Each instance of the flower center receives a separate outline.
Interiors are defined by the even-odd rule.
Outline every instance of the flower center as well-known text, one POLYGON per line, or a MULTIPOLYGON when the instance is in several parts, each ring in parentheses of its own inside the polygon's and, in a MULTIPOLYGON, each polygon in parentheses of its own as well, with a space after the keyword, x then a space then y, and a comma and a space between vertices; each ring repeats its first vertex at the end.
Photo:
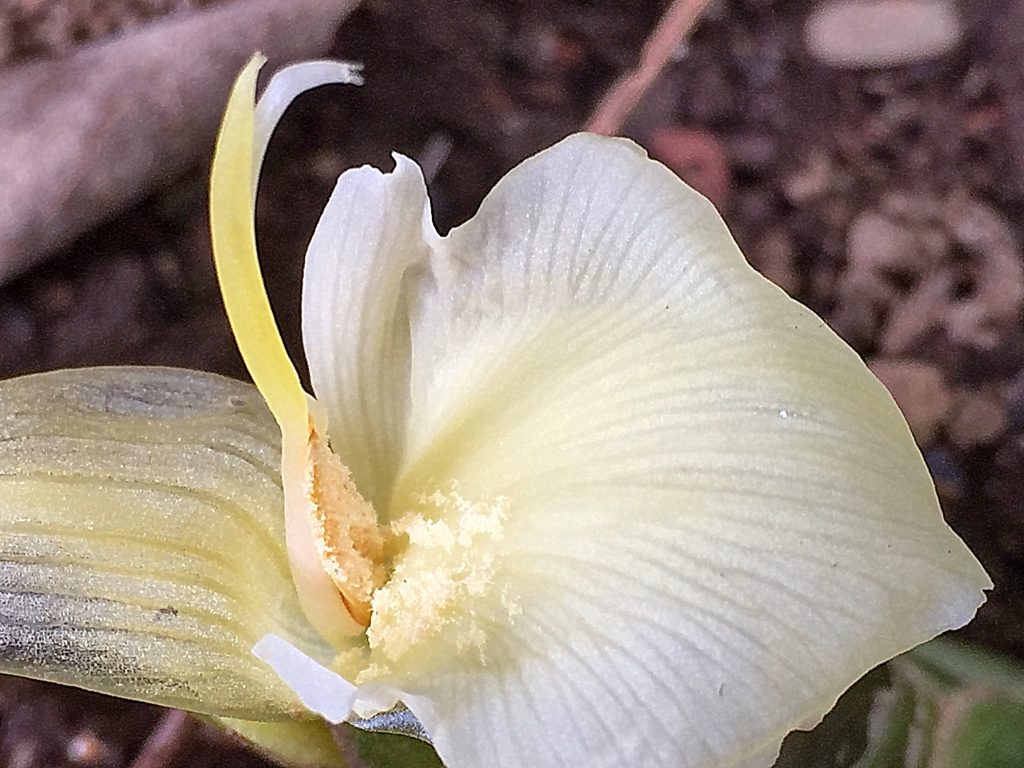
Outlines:
POLYGON ((352 621, 351 634, 366 632, 371 662, 359 677, 369 680, 422 653, 470 653, 484 664, 488 623, 494 620, 506 623, 515 618, 519 607, 507 590, 495 589, 509 503, 504 497, 469 500, 455 482, 413 498, 404 512, 386 528, 379 525, 373 507, 357 493, 349 471, 327 445, 311 418, 305 481, 305 497, 313 540, 320 565, 331 579, 352 621))
MULTIPOLYGON (((391 524, 391 533, 400 549, 393 561, 389 580, 374 592, 372 599, 372 616, 367 634, 371 651, 383 662, 397 662, 430 637, 432 647, 444 646, 458 653, 470 652, 485 660, 486 624, 494 595, 500 543, 504 539, 508 500, 503 498, 470 501, 461 494, 457 483, 453 483, 415 499, 415 507, 391 524)), ((510 603, 508 596, 499 595, 499 603, 510 603)))

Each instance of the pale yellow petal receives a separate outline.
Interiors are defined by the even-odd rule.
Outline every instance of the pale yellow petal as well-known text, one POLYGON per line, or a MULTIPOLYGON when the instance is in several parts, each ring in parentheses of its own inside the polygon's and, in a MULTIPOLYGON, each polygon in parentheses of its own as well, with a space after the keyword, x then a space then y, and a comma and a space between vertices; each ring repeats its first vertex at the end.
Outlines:
MULTIPOLYGON (((220 127, 211 173, 210 198, 210 222, 215 262, 227 313, 240 351, 253 380, 268 404, 282 430, 295 432, 304 441, 307 418, 306 398, 293 365, 285 349, 270 307, 259 266, 256 248, 254 218, 255 184, 258 164, 254 155, 255 113, 255 91, 258 72, 265 59, 256 55, 237 78, 220 127)), ((269 135, 270 131, 261 125, 261 130, 269 135)))
MULTIPOLYGON (((395 562, 392 582, 375 596, 370 633, 373 664, 361 680, 393 686, 426 726, 448 768, 494 765, 722 768, 766 762, 787 731, 821 717, 845 688, 872 666, 972 617, 990 583, 978 563, 943 521, 927 470, 893 401, 853 352, 812 315, 750 269, 712 206, 629 142, 577 135, 525 162, 497 186, 474 219, 439 242, 402 225, 406 237, 353 266, 361 282, 380 281, 409 254, 430 247, 429 271, 410 280, 404 302, 387 295, 373 328, 409 328, 408 407, 400 467, 385 515, 408 546, 395 562)), ((334 369, 361 375, 362 335, 337 334, 334 369)), ((380 218, 381 200, 362 208, 355 181, 339 219, 380 218)), ((389 396, 359 400, 365 423, 386 423, 389 396)), ((397 222, 417 221, 423 205, 413 196, 392 214, 397 222)), ((337 273, 344 279, 348 251, 339 251, 337 273)))
POLYGON ((296 697, 249 650, 262 635, 275 631, 323 659, 332 657, 302 616, 290 576, 284 544, 279 431, 253 387, 210 374, 159 368, 111 368, 53 372, 0 382, 0 670, 204 713, 247 718, 283 718, 303 711, 296 697))

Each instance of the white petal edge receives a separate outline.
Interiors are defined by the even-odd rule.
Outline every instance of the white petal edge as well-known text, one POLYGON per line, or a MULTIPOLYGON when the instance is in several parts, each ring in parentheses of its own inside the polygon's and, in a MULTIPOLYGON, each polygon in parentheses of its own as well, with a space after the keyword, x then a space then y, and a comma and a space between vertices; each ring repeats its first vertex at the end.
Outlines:
POLYGON ((295 693, 304 706, 330 723, 337 724, 345 721, 351 712, 356 696, 356 687, 277 635, 269 634, 260 639, 253 647, 252 652, 259 659, 270 666, 274 671, 295 693))
POLYGON ((413 713, 434 746, 448 751, 447 727, 435 711, 429 699, 404 692, 391 686, 372 683, 357 687, 341 675, 320 663, 288 641, 276 635, 266 635, 252 648, 252 653, 272 669, 310 711, 318 715, 331 725, 337 725, 354 720, 369 718, 403 704, 413 713))

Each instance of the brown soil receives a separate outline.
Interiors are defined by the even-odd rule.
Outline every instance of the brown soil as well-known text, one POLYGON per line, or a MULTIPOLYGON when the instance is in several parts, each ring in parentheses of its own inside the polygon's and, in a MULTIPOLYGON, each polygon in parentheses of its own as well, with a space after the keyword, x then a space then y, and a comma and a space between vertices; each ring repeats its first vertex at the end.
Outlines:
MULTIPOLYGON (((683 167, 684 174, 718 201, 739 242, 754 264, 829 320, 877 369, 906 409, 937 479, 947 518, 984 563, 998 586, 965 637, 1024 659, 1024 384, 1024 325, 1016 299, 1024 238, 1024 79, 1018 57, 1024 42, 1024 5, 998 0, 963 2, 966 37, 957 50, 937 60, 883 70, 845 71, 824 68, 805 51, 800 34, 811 0, 716 2, 679 61, 670 66, 628 126, 628 133, 683 167)), ((468 217, 492 184, 517 161, 582 126, 591 107, 614 77, 630 64, 664 4, 653 0, 561 3, 371 0, 344 25, 332 54, 365 62, 366 85, 359 89, 326 88, 301 98, 272 145, 258 210, 263 265, 287 342, 300 360, 298 296, 304 245, 339 171, 363 162, 387 166, 393 149, 418 158, 435 136, 451 141, 451 153, 431 184, 435 218, 442 231, 468 217)), ((0 290, 0 376, 92 364, 166 364, 245 376, 222 312, 211 264, 205 221, 205 169, 199 169, 0 290)), ((11 767, 128 765, 160 715, 158 709, 28 681, 1 679, 0 689, 0 762, 11 767)), ((0 50, 9 61, 60 50, 71 40, 95 37, 190 3, 113 0, 63 4, 80 11, 64 32, 38 28, 48 3, 23 1, 19 43, 0 50), (105 27, 91 15, 115 6, 127 15, 105 27)), ((174 765, 257 765, 261 763, 211 729, 200 727, 174 765)))

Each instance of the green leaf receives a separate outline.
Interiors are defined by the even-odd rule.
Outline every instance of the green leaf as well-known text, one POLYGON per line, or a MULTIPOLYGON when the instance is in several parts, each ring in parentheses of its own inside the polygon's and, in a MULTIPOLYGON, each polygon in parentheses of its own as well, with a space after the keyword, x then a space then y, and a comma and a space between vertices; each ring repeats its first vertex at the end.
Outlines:
POLYGON ((433 748, 425 742, 415 738, 395 734, 367 732, 348 725, 339 726, 347 739, 356 746, 360 757, 368 768, 444 768, 433 748))
POLYGON ((848 768, 856 764, 868 747, 869 716, 876 701, 890 686, 890 677, 887 667, 881 666, 871 671, 840 698, 835 707, 812 731, 795 731, 787 736, 774 768, 848 768))
POLYGON ((1017 768, 1024 768, 1024 668, 1008 659, 947 640, 937 640, 921 646, 872 671, 851 688, 817 727, 808 732, 794 732, 787 737, 774 768, 1017 768))
POLYGON ((1024 768, 1024 707, 1021 703, 1002 700, 993 700, 976 703, 957 727, 953 737, 953 744, 949 751, 949 766, 959 768, 1024 768))
POLYGON ((941 640, 920 646, 902 657, 949 687, 966 684, 985 686, 1024 703, 1024 667, 1002 656, 953 641, 941 640))

